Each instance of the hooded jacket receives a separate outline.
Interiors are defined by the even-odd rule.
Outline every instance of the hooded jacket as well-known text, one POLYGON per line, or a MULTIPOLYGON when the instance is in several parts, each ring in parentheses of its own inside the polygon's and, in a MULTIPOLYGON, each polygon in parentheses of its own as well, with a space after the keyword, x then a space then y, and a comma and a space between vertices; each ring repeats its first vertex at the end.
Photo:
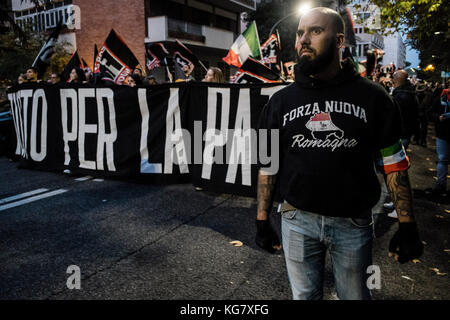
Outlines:
POLYGON ((415 91, 411 84, 407 83, 394 89, 392 93, 393 98, 399 106, 401 114, 402 124, 402 129, 401 138, 410 139, 412 135, 416 132, 419 126, 418 106, 418 102, 415 91))
MULTIPOLYGON (((345 63, 338 75, 330 81, 321 81, 305 75, 295 66, 295 82, 274 94, 265 107, 260 118, 260 129, 279 129, 280 167, 277 173, 277 190, 283 199, 298 209, 328 216, 353 217, 363 216, 378 202, 380 195, 380 187, 374 168, 374 155, 398 145, 401 129, 399 109, 381 86, 361 77, 350 63, 345 63)), ((385 162, 385 168, 394 165, 394 170, 403 170, 409 166, 405 161, 405 155, 397 150, 394 158, 389 154, 390 163, 385 162), (394 164, 401 157, 402 165, 394 164)))
POLYGON ((450 112, 450 94, 448 89, 444 89, 440 95, 435 97, 432 103, 432 107, 429 113, 429 119, 435 123, 436 137, 444 140, 450 144, 450 119, 446 119, 441 122, 439 118, 442 114, 450 112))

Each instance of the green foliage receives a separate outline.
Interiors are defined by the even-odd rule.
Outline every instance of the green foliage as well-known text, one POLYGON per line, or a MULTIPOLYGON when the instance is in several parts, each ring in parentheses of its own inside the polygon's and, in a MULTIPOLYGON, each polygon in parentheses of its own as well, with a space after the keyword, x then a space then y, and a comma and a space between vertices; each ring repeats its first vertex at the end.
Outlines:
POLYGON ((381 0, 370 0, 369 3, 377 5, 381 8, 381 21, 382 32, 386 28, 391 27, 407 36, 407 44, 420 52, 421 68, 429 64, 433 64, 437 70, 450 70, 450 32, 448 29, 448 24, 450 13, 450 6, 442 0, 417 0, 403 1, 381 0))
MULTIPOLYGON (((25 73, 28 67, 29 67, 33 64, 34 60, 47 39, 47 35, 36 35, 28 30, 24 31, 25 39, 18 37, 14 31, 12 30, 0 35, 0 84, 10 84, 16 81, 20 73, 25 73)), ((69 60, 71 55, 66 51, 67 43, 58 43, 55 48, 55 53, 51 59, 50 64, 44 77, 45 80, 51 72, 55 72, 60 73, 69 60)))

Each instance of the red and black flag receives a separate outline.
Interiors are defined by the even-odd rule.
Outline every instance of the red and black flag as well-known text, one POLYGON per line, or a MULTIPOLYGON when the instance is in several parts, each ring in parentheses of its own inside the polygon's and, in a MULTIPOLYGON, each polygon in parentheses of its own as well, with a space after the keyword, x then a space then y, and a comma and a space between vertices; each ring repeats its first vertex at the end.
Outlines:
POLYGON ((352 20, 350 9, 346 8, 346 10, 341 12, 341 17, 343 18, 345 26, 345 45, 348 47, 355 47, 356 45, 356 41, 353 18, 352 20))
POLYGON ((139 63, 137 59, 119 35, 112 29, 100 50, 96 58, 94 69, 94 73, 100 73, 101 80, 113 82, 116 84, 122 84, 123 82, 139 63))
POLYGON ((38 78, 41 79, 50 63, 50 60, 55 51, 55 46, 60 33, 62 29, 62 21, 59 21, 57 25, 41 49, 34 61, 31 67, 36 67, 38 71, 38 78))
POLYGON ((95 67, 95 62, 98 55, 98 49, 96 43, 94 46, 94 62, 93 66, 95 67))
POLYGON ((165 47, 163 43, 157 42, 159 43, 147 43, 145 44, 146 50, 146 65, 148 69, 149 70, 153 70, 155 68, 162 66, 167 66, 167 62, 166 58, 169 56, 169 52, 165 47))
POLYGON ((249 57, 244 63, 241 67, 236 74, 235 78, 234 83, 269 83, 280 82, 281 80, 280 76, 265 65, 254 59, 249 57))
POLYGON ((281 44, 279 39, 278 30, 276 30, 276 33, 271 34, 269 38, 261 45, 262 59, 265 65, 266 64, 277 64, 278 59, 277 58, 281 50, 281 44))
POLYGON ((89 66, 86 61, 82 58, 81 58, 84 71, 87 71, 92 72, 91 68, 89 66))
POLYGON ((83 66, 82 63, 77 51, 75 51, 68 63, 61 74, 61 82, 66 82, 70 81, 70 75, 71 71, 75 68, 81 68, 82 70, 83 66))
POLYGON ((295 63, 293 61, 289 61, 289 62, 284 63, 284 68, 286 69, 286 73, 288 78, 291 77, 293 78, 294 74, 294 69, 295 63))
POLYGON ((178 40, 174 43, 173 52, 173 56, 175 76, 175 82, 178 78, 183 80, 186 79, 186 73, 191 75, 196 65, 200 64, 199 59, 193 54, 191 50, 190 50, 178 40))

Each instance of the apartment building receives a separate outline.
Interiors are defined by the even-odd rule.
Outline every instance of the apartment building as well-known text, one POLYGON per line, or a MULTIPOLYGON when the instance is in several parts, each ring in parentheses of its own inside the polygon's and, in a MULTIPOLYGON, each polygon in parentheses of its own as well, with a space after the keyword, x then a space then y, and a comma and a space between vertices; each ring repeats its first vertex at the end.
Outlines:
POLYGON ((141 66, 145 67, 145 43, 158 42, 168 43, 173 42, 177 39, 188 45, 197 56, 201 59, 205 66, 220 66, 228 73, 228 66, 220 59, 225 56, 235 39, 241 32, 241 13, 247 11, 256 9, 256 0, 98 0, 94 1, 82 0, 55 0, 36 8, 33 2, 29 0, 12 0, 12 8, 14 12, 15 21, 22 26, 28 25, 36 32, 47 32, 61 20, 65 23, 69 18, 70 12, 77 12, 75 29, 66 29, 61 36, 64 40, 72 45, 72 51, 76 50, 89 64, 93 63, 93 52, 94 44, 101 47, 112 27, 121 36, 136 56, 141 66))

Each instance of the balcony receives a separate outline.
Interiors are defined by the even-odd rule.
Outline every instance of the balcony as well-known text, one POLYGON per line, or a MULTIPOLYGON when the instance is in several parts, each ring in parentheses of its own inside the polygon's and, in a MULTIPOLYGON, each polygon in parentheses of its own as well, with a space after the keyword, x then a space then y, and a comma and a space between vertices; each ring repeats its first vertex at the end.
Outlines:
POLYGON ((234 34, 230 31, 191 23, 184 21, 169 18, 166 16, 159 16, 157 17, 151 17, 147 19, 148 29, 148 35, 144 42, 150 42, 171 41, 178 39, 183 42, 201 46, 203 46, 228 50, 234 42, 234 34))

